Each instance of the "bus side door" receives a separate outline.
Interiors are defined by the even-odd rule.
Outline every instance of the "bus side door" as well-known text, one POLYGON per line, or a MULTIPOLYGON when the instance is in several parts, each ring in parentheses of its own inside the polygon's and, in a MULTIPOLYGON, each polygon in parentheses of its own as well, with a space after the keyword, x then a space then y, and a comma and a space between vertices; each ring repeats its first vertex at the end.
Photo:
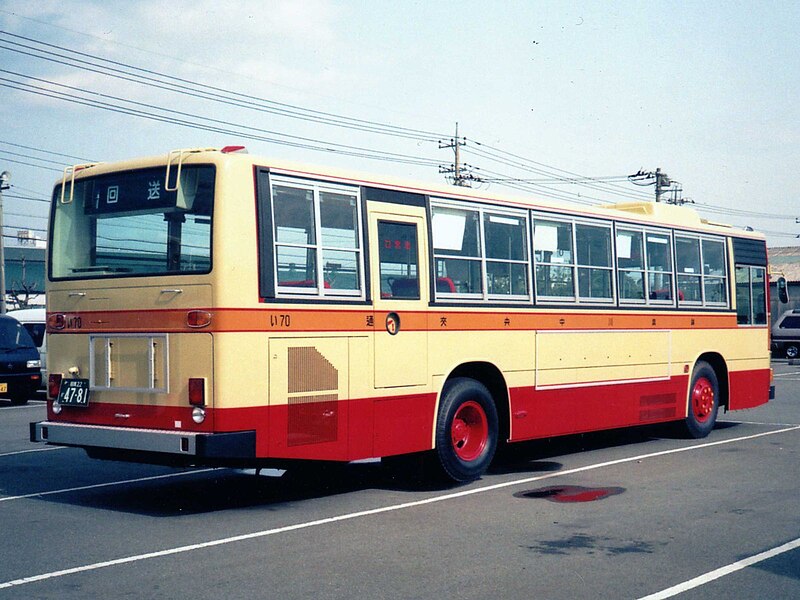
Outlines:
POLYGON ((427 385, 428 380, 428 348, 426 311, 429 297, 427 247, 422 218, 385 213, 371 213, 370 218, 370 239, 374 241, 371 254, 372 287, 374 302, 374 375, 376 388, 389 388, 427 385))

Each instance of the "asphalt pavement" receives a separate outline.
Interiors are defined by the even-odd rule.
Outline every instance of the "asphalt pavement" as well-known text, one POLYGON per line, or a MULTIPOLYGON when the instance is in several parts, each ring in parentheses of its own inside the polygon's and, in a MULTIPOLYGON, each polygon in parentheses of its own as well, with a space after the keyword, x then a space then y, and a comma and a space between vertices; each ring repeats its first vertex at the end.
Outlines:
POLYGON ((329 473, 256 472, 227 469, 180 469, 91 460, 79 449, 55 449, 28 443, 28 422, 45 418, 43 402, 15 408, 0 400, 0 599, 7 598, 321 598, 564 598, 800 598, 800 366, 775 362, 777 399, 758 409, 721 414, 717 428, 704 440, 681 439, 662 426, 537 441, 512 447, 481 480, 465 486, 438 487, 419 484, 375 462, 350 465, 329 473))

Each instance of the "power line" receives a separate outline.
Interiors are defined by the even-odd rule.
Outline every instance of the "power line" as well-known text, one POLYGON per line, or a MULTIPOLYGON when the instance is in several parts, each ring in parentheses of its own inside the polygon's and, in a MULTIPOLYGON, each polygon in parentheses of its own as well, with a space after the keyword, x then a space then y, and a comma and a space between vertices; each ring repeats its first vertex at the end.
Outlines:
POLYGON ((27 154, 21 153, 5 150, 0 149, 0 155, 8 155, 15 156, 38 161, 55 165, 61 165, 62 163, 48 159, 38 157, 27 154))
MULTIPOLYGON (((444 136, 438 133, 320 111, 236 92, 186 79, 4 31, 0 31, 0 35, 31 43, 27 44, 10 39, 3 39, 0 48, 37 59, 133 83, 235 107, 336 127, 427 142, 437 141, 444 136)), ((393 153, 287 134, 135 101, 0 69, 2 72, 76 92, 71 94, 4 78, 3 87, 95 108, 166 123, 292 147, 356 157, 429 167, 441 162, 412 155, 393 153), (99 101, 95 98, 103 98, 112 102, 99 101), (89 98, 77 94, 94 96, 89 98)), ((608 201, 594 196, 558 190, 552 186, 574 185, 620 197, 638 200, 649 199, 649 195, 617 184, 625 181, 625 176, 588 177, 508 152, 470 139, 471 146, 464 146, 464 151, 505 166, 543 176, 539 177, 516 177, 500 174, 495 177, 480 177, 484 181, 542 196, 587 205, 608 201)), ((700 204, 697 209, 734 216, 780 219, 785 217, 700 204)), ((28 150, 84 161, 88 159, 9 142, 0 142, 28 150)), ((18 153, 6 152, 30 160, 59 165, 56 161, 18 153)), ((15 159, 5 159, 10 162, 53 171, 62 171, 15 159)), ((466 145, 467 139, 456 136, 457 147, 466 145)), ((493 173, 487 169, 472 167, 484 173, 493 173)))
MULTIPOLYGON (((28 218, 48 220, 49 217, 45 215, 38 215, 18 213, 10 211, 4 211, 4 216, 12 216, 24 218, 28 218)), ((7 194, 3 197, 9 197, 7 194)))
POLYGON ((25 187, 15 183, 11 186, 16 190, 21 190, 27 192, 25 193, 34 194, 48 194, 48 198, 51 190, 49 190, 46 192, 40 192, 40 191, 25 187))
MULTIPOLYGON (((3 198, 8 198, 24 200, 47 203, 49 204, 51 201, 49 198, 28 196, 12 194, 5 194, 3 198)), ((10 187, 13 189, 19 187, 14 184, 10 187)))
POLYGON ((700 210, 713 213, 746 217, 750 217, 762 219, 774 219, 778 220, 795 219, 795 216, 777 215, 773 213, 768 213, 756 211, 750 211, 743 209, 739 209, 728 207, 724 207, 702 202, 696 202, 695 206, 700 210))
MULTIPOLYGON (((3 228, 4 230, 11 229, 22 229, 35 232, 47 234, 47 230, 39 228, 32 228, 28 227, 22 228, 15 226, 10 226, 4 223, 3 228)), ((19 240, 20 238, 16 235, 4 233, 3 232, 2 237, 8 239, 19 240)), ((34 241, 46 241, 43 239, 38 239, 34 241)))
MULTIPOLYGON (((62 54, 60 54, 25 44, 6 40, 6 42, 39 53, 35 54, 6 46, 0 46, 6 49, 33 56, 42 59, 65 64, 74 68, 83 68, 109 76, 120 78, 140 84, 149 85, 191 95, 197 96, 199 91, 201 99, 219 101, 241 107, 250 108, 255 108, 249 103, 243 103, 237 98, 232 100, 229 96, 230 92, 226 90, 212 86, 204 86, 195 82, 178 78, 169 78, 172 80, 162 81, 169 75, 148 69, 144 69, 116 61, 111 61, 91 54, 75 51, 64 47, 51 44, 23 36, 19 36, 5 32, 0 32, 6 35, 25 40, 40 45, 77 55, 90 58, 96 62, 90 62, 86 61, 62 54), (107 66, 110 64, 124 67, 125 70, 107 66), (149 77, 149 75, 141 75, 140 73, 155 74, 157 78, 149 77), (190 85, 174 84, 173 80, 185 83, 190 85), (216 91, 210 95, 208 89, 216 91), (138 73, 131 73, 132 69, 140 72, 138 73), (223 98, 215 92, 222 92, 223 98), (98 64, 98 60, 107 64, 98 64), (41 54, 46 54, 50 56, 41 56, 41 54), (101 70, 97 70, 98 66, 101 70), (54 56, 58 58, 51 58, 54 56)), ((492 157, 491 152, 497 152, 504 153, 504 151, 500 151, 489 146, 476 142, 485 148, 485 155, 494 160, 499 159, 496 155, 492 157)), ((425 132, 408 128, 402 128, 404 132, 413 132, 416 134, 431 134, 431 132, 425 132)), ((450 145, 445 145, 444 147, 454 147, 457 151, 459 146, 464 145, 465 142, 457 141, 450 145)), ((311 111, 316 114, 339 118, 341 116, 330 113, 323 113, 320 111, 311 111)), ((268 102, 271 104, 276 104, 263 99, 245 95, 244 97, 252 99, 258 102, 268 102)), ((506 155, 518 158, 533 164, 537 163, 510 153, 505 153, 506 155)), ((366 121, 358 119, 361 124, 375 125, 375 121, 366 121)), ((108 97, 108 95, 99 94, 95 92, 84 90, 80 90, 85 93, 97 94, 101 96, 108 97)), ((289 136, 272 131, 265 131, 271 135, 289 136)), ((117 97, 111 97, 112 99, 123 102, 131 102, 117 97)), ((631 194, 630 190, 624 190, 628 197, 636 197, 631 194)), ((454 182, 461 182, 461 177, 454 177, 454 182)), ((293 109, 300 108, 292 105, 280 105, 283 106, 288 106, 293 109)), ((601 187, 594 186, 594 189, 608 191, 601 187)), ((158 110, 165 111, 164 107, 154 107, 158 110)), ((194 118, 198 118, 198 115, 188 115, 194 118)), ((510 164, 507 160, 503 162, 509 166, 510 164)), ((585 183, 587 179, 579 176, 585 183)), ((150 108, 154 108, 153 105, 145 105, 150 108)), ((381 127, 385 127, 385 124, 377 124, 381 127)), ((411 164, 422 164, 416 161, 411 164)), ((560 170, 544 165, 551 169, 560 170)), ((337 125, 344 125, 340 121, 337 125)), ((578 182, 574 176, 572 180, 578 182)), ((181 113, 177 111, 173 111, 180 115, 181 113)), ((306 137, 302 141, 308 141, 306 137)), ((15 75, 22 76, 16 72, 15 75)), ((229 123, 223 123, 227 125, 232 125, 229 123)), ((441 142, 439 147, 443 147, 441 142)), ((248 127, 241 125, 237 125, 243 127, 248 127)), ((293 116, 299 116, 295 114, 293 116)))
POLYGON ((26 166, 43 169, 49 171, 62 172, 62 169, 57 169, 27 162, 14 159, 7 158, 3 158, 3 161, 26 166))
POLYGON ((2 40, 16 47, 0 46, 4 49, 40 59, 58 63, 139 84, 197 97, 239 107, 333 126, 407 138, 435 141, 443 134, 340 115, 275 101, 181 78, 149 69, 143 68, 4 31, 0 31, 0 35, 9 36, 61 51, 60 53, 10 40, 2 40), (63 54, 63 52, 92 59, 88 61, 63 54), (33 52, 24 51, 19 48, 24 48, 33 52))
POLYGON ((3 140, 0 140, 0 144, 20 148, 37 152, 59 156, 81 162, 96 162, 91 159, 84 158, 57 152, 20 144, 3 140))
MULTIPOLYGON (((611 195, 611 199, 599 200, 605 202, 613 202, 622 197, 638 201, 644 200, 640 193, 619 186, 620 189, 614 189, 611 184, 601 184, 590 179, 576 174, 572 174, 573 181, 577 176, 582 182, 576 184, 591 190, 598 191, 611 195)), ((523 170, 527 172, 537 172, 552 177, 552 172, 531 167, 523 162, 502 157, 480 149, 470 148, 468 145, 467 150, 477 155, 509 167, 523 170)), ((554 189, 551 184, 538 183, 533 180, 529 181, 517 181, 513 183, 524 183, 534 186, 537 190, 548 189, 554 189)), ((510 179, 512 182, 514 178, 504 175, 497 178, 502 186, 510 179)), ((567 182, 567 178, 557 177, 559 181, 567 182)), ((559 193, 569 193, 561 189, 559 193)), ((485 169, 477 169, 483 172, 485 169)))
MULTIPOLYGON (((509 152, 493 147, 478 141, 472 140, 472 142, 477 148, 467 146, 466 150, 502 164, 522 169, 528 172, 538 173, 550 177, 554 177, 561 180, 567 180, 577 178, 581 180, 590 179, 581 174, 549 165, 509 152)), ((613 183, 599 182, 594 182, 582 184, 593 189, 640 199, 647 195, 613 183)))
MULTIPOLYGON (((149 69, 142 68, 27 37, 0 31, 0 34, 58 50, 57 52, 6 39, 2 41, 15 47, 4 46, 0 48, 56 63, 136 83, 238 107, 265 111, 294 118, 310 119, 325 124, 428 141, 441 136, 432 132, 395 126, 312 110, 241 94, 234 96, 228 90, 174 77, 149 69), (92 59, 87 61, 75 56, 92 59)), ((226 126, 243 128, 299 141, 301 145, 291 144, 268 138, 245 136, 251 139, 315 150, 322 149, 301 144, 324 143, 327 147, 322 150, 331 152, 331 146, 339 149, 341 154, 363 157, 365 151, 382 155, 382 159, 428 167, 433 161, 360 148, 305 138, 218 120, 144 103, 137 103, 127 99, 40 79, 9 71, 4 72, 20 77, 67 88, 78 92, 163 112, 167 112, 226 126)), ((566 173, 572 177, 566 178, 560 176, 553 178, 553 183, 572 182, 600 191, 634 199, 642 199, 637 193, 605 181, 589 178, 506 152, 478 142, 472 142, 480 147, 474 153, 507 166, 537 171, 551 177, 558 173, 566 173), (533 164, 548 170, 531 168, 533 164), (613 191, 607 187, 617 187, 613 191)), ((456 138, 452 143, 438 146, 454 148, 457 154, 453 169, 440 168, 440 172, 450 173, 459 168, 453 179, 454 183, 461 183, 467 180, 462 177, 458 149, 467 143, 456 138)), ((129 106, 110 105, 101 102, 94 107, 163 121, 163 114, 158 118, 150 114, 144 115, 129 106)), ((186 126, 192 126, 218 132, 217 129, 174 121, 165 121, 186 126)), ((39 86, 30 86, 40 91, 22 90, 41 95, 49 95, 39 86)), ((72 98, 71 102, 86 103, 86 97, 79 102, 72 98)), ((64 95, 57 92, 59 99, 67 100, 64 95)), ((12 82, 18 86, 30 84, 12 82)))
POLYGON ((599 182, 603 183, 610 182, 621 182, 626 180, 628 176, 619 175, 615 176, 604 176, 600 177, 588 176, 565 178, 538 178, 510 177, 482 178, 487 182, 497 182, 499 183, 506 182, 529 183, 542 185, 547 184, 555 185, 556 184, 581 184, 587 182, 599 182))
POLYGON ((263 129, 169 109, 155 105, 138 102, 35 77, 31 77, 0 68, 2 72, 54 86, 133 105, 133 107, 92 99, 7 78, 0 76, 0 86, 6 87, 33 94, 118 113, 176 125, 292 147, 356 157, 424 166, 439 165, 437 160, 330 142, 275 132, 263 129), (285 137, 290 139, 283 140, 247 132, 247 130, 285 137), (208 124, 171 117, 170 113, 208 122, 208 124), (134 106, 148 108, 167 114, 159 114, 139 109, 134 106))
MULTIPOLYGON (((559 190, 554 190, 545 186, 538 186, 534 184, 528 184, 510 181, 506 181, 500 184, 506 187, 538 196, 578 204, 589 206, 595 206, 604 202, 604 200, 579 194, 572 194, 559 190)), ((505 174, 482 168, 475 168, 481 173, 480 177, 483 178, 483 173, 487 173, 494 176, 499 179, 508 179, 505 174)))

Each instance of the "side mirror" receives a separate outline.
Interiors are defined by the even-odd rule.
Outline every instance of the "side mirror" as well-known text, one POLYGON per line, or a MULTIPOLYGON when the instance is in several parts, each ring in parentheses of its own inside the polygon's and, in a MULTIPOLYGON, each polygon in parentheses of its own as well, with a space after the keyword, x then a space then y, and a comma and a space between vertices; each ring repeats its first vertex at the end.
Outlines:
POLYGON ((788 290, 787 283, 785 277, 779 277, 776 283, 778 294, 779 301, 783 304, 787 304, 789 301, 788 290))

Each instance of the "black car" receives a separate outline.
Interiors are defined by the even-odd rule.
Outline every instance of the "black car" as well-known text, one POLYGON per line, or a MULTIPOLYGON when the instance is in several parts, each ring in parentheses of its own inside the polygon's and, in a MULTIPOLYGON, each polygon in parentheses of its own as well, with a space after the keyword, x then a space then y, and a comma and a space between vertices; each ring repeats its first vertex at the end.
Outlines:
POLYGON ((33 396, 40 385, 42 377, 40 356, 32 338, 24 326, 15 319, 4 315, 0 315, 0 398, 9 398, 12 404, 19 405, 24 404, 33 396))

